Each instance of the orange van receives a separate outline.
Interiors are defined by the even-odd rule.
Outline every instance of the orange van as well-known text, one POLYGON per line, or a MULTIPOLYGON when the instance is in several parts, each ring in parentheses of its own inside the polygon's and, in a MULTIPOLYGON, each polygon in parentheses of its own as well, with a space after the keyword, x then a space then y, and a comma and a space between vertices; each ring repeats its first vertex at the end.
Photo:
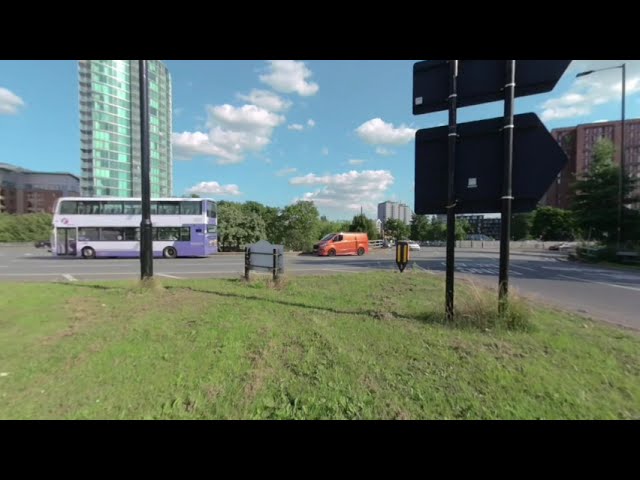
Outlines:
POLYGON ((363 255, 369 252, 369 242, 367 233, 356 232, 342 233, 331 233, 322 238, 319 242, 313 246, 314 251, 317 255, 322 256, 349 255, 363 255))

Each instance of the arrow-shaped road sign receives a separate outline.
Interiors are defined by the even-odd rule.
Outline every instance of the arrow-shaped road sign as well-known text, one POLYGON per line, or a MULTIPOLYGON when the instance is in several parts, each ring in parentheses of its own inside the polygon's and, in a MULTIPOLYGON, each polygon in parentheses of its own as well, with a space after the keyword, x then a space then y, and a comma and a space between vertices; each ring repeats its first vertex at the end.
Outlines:
MULTIPOLYGON (((457 108, 465 107, 504 99, 505 60, 460 60, 458 64, 457 91, 457 108)), ((413 64, 413 114, 417 115, 446 110, 448 106, 449 86, 449 61, 424 61, 413 64)), ((572 60, 516 60, 515 77, 515 97, 544 93, 552 90, 572 60)))
MULTIPOLYGON (((456 202, 455 213, 488 213, 501 211, 503 156, 504 142, 501 128, 504 122, 503 117, 460 124, 458 128, 459 141, 456 150, 455 182, 456 202)), ((513 170, 513 213, 531 211, 566 164, 567 156, 534 113, 515 115, 513 170)), ((420 214, 442 214, 447 212, 447 152, 448 126, 416 131, 415 154, 415 213, 420 214)))

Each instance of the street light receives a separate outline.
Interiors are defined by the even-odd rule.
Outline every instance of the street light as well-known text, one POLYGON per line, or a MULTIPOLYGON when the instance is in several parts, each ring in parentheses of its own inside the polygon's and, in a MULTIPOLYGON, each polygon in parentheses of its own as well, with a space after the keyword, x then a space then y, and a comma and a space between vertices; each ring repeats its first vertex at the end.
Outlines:
POLYGON ((619 178, 618 187, 619 202, 618 203, 618 215, 617 238, 617 247, 619 251, 621 247, 622 225, 623 199, 623 187, 622 189, 624 171, 625 149, 625 97, 626 75, 626 64, 624 63, 621 65, 593 70, 589 70, 584 72, 578 73, 576 77, 586 76, 596 72, 620 68, 622 72, 622 90, 621 113, 621 141, 619 178))

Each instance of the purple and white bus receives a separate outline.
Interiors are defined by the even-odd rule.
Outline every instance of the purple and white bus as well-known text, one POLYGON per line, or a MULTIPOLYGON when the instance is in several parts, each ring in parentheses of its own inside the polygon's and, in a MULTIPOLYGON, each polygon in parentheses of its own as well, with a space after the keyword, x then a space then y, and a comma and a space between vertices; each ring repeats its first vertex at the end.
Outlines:
MULTIPOLYGON (((58 200, 54 209, 51 251, 53 255, 81 257, 88 259, 99 257, 139 257, 140 245, 141 198, 91 197, 63 197, 58 200)), ((217 252, 217 206, 214 200, 200 198, 153 198, 151 202, 151 219, 153 230, 153 256, 167 258, 208 256, 217 252)))

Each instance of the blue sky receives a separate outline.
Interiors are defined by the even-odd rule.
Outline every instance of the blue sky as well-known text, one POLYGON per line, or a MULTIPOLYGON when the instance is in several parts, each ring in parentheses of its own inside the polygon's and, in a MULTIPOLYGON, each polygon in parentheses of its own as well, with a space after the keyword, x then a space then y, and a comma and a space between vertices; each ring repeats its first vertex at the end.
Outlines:
MULTIPOLYGON (((194 191, 218 199, 241 201, 254 200, 279 208, 299 199, 313 199, 321 212, 331 218, 350 218, 361 207, 373 217, 377 202, 392 199, 414 205, 414 130, 445 124, 447 113, 412 116, 412 70, 415 60, 353 61, 198 61, 165 61, 172 75, 173 93, 174 196, 194 191)), ((66 171, 79 175, 80 162, 77 61, 0 61, 0 161, 35 170, 66 171)), ((602 120, 620 119, 620 70, 603 71, 576 80, 576 72, 620 64, 621 60, 594 61, 580 60, 573 62, 552 93, 516 99, 516 113, 537 112, 549 129, 602 120)), ((627 118, 640 118, 640 61, 627 61, 627 118)), ((459 122, 501 116, 503 107, 500 102, 458 110, 459 122)))

